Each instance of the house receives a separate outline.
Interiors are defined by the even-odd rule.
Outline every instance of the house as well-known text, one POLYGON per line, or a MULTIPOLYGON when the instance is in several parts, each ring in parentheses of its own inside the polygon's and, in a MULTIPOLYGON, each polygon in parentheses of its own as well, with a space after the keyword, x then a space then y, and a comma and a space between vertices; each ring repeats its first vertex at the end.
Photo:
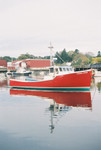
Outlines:
POLYGON ((35 74, 39 74, 40 72, 44 72, 42 73, 47 74, 49 71, 50 63, 50 59, 26 59, 22 60, 19 60, 11 62, 13 63, 8 63, 8 70, 12 71, 10 70, 16 70, 20 67, 27 69, 25 70, 30 70, 31 71, 35 74))
POLYGON ((7 64, 6 60, 2 59, 0 59, 0 72, 4 72, 7 71, 7 64))
POLYGON ((7 67, 7 63, 6 60, 2 59, 0 59, 0 67, 7 67))
POLYGON ((50 65, 50 60, 48 59, 35 59, 33 60, 27 60, 26 63, 27 64, 27 68, 30 68, 32 70, 42 70, 43 68, 43 70, 47 68, 49 69, 50 65))

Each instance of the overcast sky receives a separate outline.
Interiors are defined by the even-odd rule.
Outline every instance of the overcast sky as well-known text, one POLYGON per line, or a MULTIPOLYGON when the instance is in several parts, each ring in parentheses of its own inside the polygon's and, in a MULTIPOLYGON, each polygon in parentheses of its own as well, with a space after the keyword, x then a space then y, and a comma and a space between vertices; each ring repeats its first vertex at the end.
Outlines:
POLYGON ((29 53, 30 54, 39 56, 49 55, 49 51, 48 47, 50 42, 50 40, 54 47, 54 52, 63 50, 65 48, 67 51, 72 50, 79 49, 79 51, 85 53, 89 51, 94 53, 96 55, 99 50, 101 50, 101 0, 0 0, 0 56, 12 56, 17 57, 21 54, 29 53))

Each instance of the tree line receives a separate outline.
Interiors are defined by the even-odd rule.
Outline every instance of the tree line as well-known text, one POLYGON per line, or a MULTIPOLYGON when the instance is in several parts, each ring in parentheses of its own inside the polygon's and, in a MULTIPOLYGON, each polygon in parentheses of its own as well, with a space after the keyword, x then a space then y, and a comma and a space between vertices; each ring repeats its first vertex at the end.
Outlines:
MULTIPOLYGON (((55 58, 54 60, 55 64, 66 64, 67 62, 71 62, 72 64, 72 66, 76 67, 80 66, 78 67, 82 67, 92 64, 94 62, 93 55, 91 52, 85 53, 87 54, 83 54, 77 49, 76 49, 73 51, 68 51, 67 53, 66 49, 61 50, 63 51, 58 52, 57 51, 53 57, 55 58)), ((35 56, 31 54, 25 53, 27 54, 22 54, 19 56, 17 58, 8 56, 0 57, 0 59, 4 59, 8 62, 11 62, 15 60, 30 59, 50 59, 50 56, 43 56, 45 57, 39 56, 35 56)), ((96 57, 101 57, 101 53, 99 50, 98 53, 96 57)), ((100 60, 101 62, 101 59, 100 60)))

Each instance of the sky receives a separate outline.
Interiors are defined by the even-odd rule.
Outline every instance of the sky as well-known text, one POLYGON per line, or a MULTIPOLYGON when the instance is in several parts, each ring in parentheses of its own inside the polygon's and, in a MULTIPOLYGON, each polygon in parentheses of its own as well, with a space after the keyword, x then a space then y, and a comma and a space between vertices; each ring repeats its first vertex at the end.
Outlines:
POLYGON ((71 50, 77 49, 83 53, 91 52, 95 55, 97 55, 97 52, 101 50, 101 0, 0 0, 0 56, 6 56, 17 57, 22 54, 28 53, 37 56, 46 56, 50 54, 49 47, 51 41, 54 48, 54 53, 61 51, 65 48, 67 52, 71 50))

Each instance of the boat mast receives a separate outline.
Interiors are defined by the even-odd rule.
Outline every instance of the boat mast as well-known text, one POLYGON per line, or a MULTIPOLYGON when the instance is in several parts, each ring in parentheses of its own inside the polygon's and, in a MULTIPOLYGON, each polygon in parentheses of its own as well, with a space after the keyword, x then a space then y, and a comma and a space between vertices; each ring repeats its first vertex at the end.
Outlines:
POLYGON ((50 50, 50 66, 53 66, 53 60, 52 51, 53 47, 50 41, 50 46, 48 47, 50 50))

